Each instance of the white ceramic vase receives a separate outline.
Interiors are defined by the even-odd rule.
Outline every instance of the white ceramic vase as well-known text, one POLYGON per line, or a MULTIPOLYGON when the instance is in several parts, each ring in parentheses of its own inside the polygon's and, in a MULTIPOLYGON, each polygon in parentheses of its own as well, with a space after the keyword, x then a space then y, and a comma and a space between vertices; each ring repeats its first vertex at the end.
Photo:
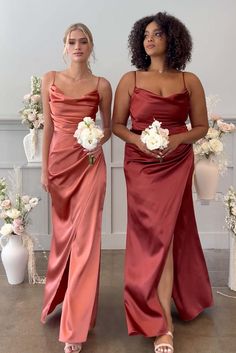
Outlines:
POLYGON ((2 261, 7 277, 9 284, 18 284, 23 282, 25 277, 26 269, 28 261, 28 251, 23 245, 21 236, 12 234, 9 236, 2 236, 0 239, 0 243, 2 248, 1 257, 2 261))
POLYGON ((42 162, 42 147, 43 133, 43 129, 30 129, 30 133, 25 136, 23 140, 23 145, 27 160, 30 163, 38 163, 42 162))
POLYGON ((230 234, 230 251, 229 270, 229 277, 228 284, 229 288, 235 291, 236 291, 236 237, 234 234, 230 234))
POLYGON ((198 161, 197 161, 195 165, 194 178, 194 183, 197 194, 199 199, 204 200, 213 200, 215 197, 217 189, 219 178, 219 169, 217 164, 209 159, 203 159, 198 161))

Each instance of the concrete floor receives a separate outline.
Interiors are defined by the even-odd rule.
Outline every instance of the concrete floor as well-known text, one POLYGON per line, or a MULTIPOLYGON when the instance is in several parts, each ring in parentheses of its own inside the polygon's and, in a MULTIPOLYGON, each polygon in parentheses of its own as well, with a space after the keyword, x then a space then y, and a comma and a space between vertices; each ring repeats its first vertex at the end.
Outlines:
MULTIPOLYGON (((49 319, 46 325, 42 325, 39 321, 42 303, 43 285, 30 285, 26 283, 14 286, 8 284, 1 264, 0 267, 0 353, 63 353, 63 345, 58 342, 58 331, 60 319, 60 307, 49 319)), ((227 298, 217 294, 217 290, 236 297, 236 293, 227 289, 228 251, 207 250, 205 254, 214 292, 215 304, 213 308, 208 309, 192 322, 186 323, 179 320, 177 314, 173 308, 173 313, 175 329, 175 353, 236 353, 236 299, 227 298)), ((123 304, 123 267, 124 251, 114 251, 106 250, 102 252, 101 283, 99 313, 96 328, 90 333, 88 342, 84 345, 83 353, 144 353, 153 352, 152 340, 138 336, 128 337, 126 327, 123 304)), ((45 274, 46 260, 37 252, 38 273, 45 274)))

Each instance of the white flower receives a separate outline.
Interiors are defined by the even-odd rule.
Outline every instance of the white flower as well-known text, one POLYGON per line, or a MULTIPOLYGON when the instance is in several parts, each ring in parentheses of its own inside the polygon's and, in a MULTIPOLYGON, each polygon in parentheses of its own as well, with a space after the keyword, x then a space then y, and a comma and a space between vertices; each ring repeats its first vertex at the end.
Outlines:
POLYGON ((13 228, 12 224, 7 223, 5 224, 1 227, 0 232, 3 236, 10 235, 12 232, 13 234, 13 228))
POLYGON ((30 113, 29 115, 28 113, 28 119, 30 122, 34 122, 37 118, 37 117, 34 113, 30 113))
POLYGON ((30 203, 31 208, 33 208, 38 205, 39 200, 37 199, 39 198, 33 197, 35 198, 31 198, 29 201, 29 205, 30 203))
POLYGON ((206 141, 201 144, 201 148, 202 152, 208 154, 210 150, 210 145, 208 141, 206 141))
POLYGON ((149 150, 163 149, 166 148, 169 142, 168 137, 169 133, 169 129, 162 129, 161 126, 161 122, 154 120, 154 122, 147 128, 143 131, 140 137, 142 142, 146 145, 149 150))
POLYGON ((23 195, 21 198, 22 202, 25 204, 29 203, 30 197, 27 195, 23 195))
POLYGON ((159 120, 154 120, 152 124, 152 125, 149 126, 149 128, 156 127, 158 130, 161 126, 161 122, 157 121, 159 120))
POLYGON ((83 119, 85 124, 89 125, 93 124, 91 125, 95 124, 94 120, 90 117, 84 117, 84 119, 83 119))
POLYGON ((24 95, 23 99, 25 100, 23 101, 29 102, 30 100, 31 94, 28 94, 24 95))
POLYGON ((209 141, 210 150, 215 153, 217 154, 223 151, 223 143, 217 139, 213 139, 209 141))
POLYGON ((219 131, 212 127, 211 126, 208 130, 208 132, 206 136, 206 138, 210 139, 217 138, 219 137, 220 133, 219 131))
POLYGON ((24 206, 27 212, 29 212, 32 208, 30 204, 25 204, 25 206, 24 206))
POLYGON ((83 146, 86 150, 91 151, 96 148, 98 144, 104 135, 102 130, 99 126, 95 125, 95 124, 94 120, 90 117, 85 117, 78 125, 77 129, 74 134, 75 135, 73 136, 77 138, 77 142, 83 146))
POLYGON ((14 219, 18 218, 20 215, 20 211, 15 208, 13 208, 11 209, 7 211, 6 210, 7 217, 14 219))

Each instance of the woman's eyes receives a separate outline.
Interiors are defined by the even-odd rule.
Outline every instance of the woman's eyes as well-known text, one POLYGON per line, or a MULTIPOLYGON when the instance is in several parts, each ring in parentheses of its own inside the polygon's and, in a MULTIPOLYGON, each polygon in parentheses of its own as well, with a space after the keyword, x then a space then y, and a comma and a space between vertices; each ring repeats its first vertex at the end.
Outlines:
MULTIPOLYGON (((79 43, 82 44, 86 44, 89 42, 85 39, 81 40, 79 40, 79 43)), ((76 41, 69 41, 69 45, 75 45, 76 43, 76 41)))

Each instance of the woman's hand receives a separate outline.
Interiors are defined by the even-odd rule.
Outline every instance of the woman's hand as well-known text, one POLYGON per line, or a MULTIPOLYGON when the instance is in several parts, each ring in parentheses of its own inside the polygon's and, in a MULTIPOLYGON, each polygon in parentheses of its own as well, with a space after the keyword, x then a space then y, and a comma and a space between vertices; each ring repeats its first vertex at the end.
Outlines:
POLYGON ((146 146, 141 140, 139 135, 136 135, 134 142, 135 145, 144 153, 155 158, 161 158, 161 153, 163 153, 159 150, 152 151, 147 148, 146 146))
POLYGON ((41 177, 41 182, 43 189, 47 192, 49 192, 48 183, 48 173, 46 172, 42 172, 41 177))
POLYGON ((168 148, 166 148, 160 152, 160 154, 162 157, 163 158, 165 157, 176 149, 182 142, 182 138, 180 134, 177 134, 169 136, 169 143, 167 147, 168 148))

